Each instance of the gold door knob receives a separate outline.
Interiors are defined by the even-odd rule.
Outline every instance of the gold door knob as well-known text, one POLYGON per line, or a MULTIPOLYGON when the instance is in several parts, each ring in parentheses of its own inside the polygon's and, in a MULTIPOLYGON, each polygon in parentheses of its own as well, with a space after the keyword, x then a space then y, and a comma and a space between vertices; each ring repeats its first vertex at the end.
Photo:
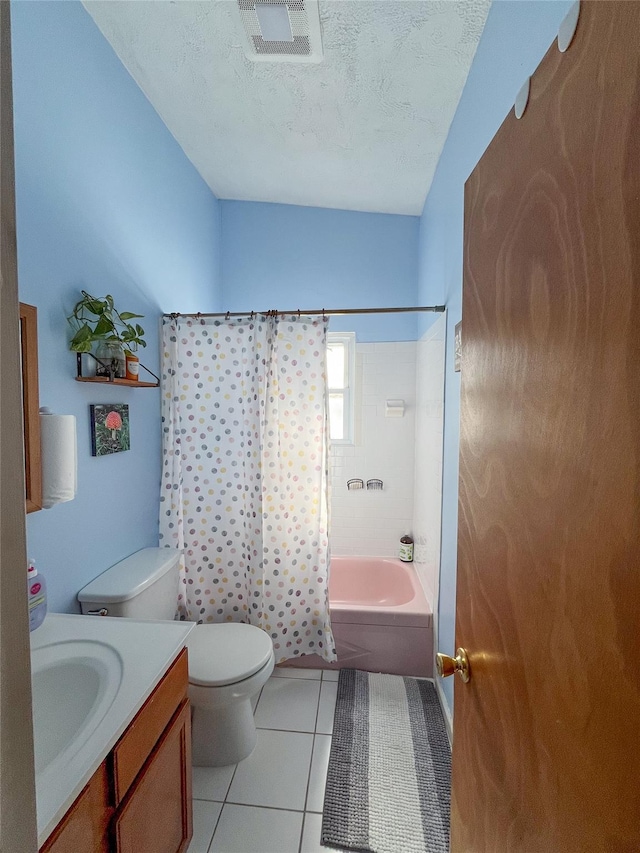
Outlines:
POLYGON ((464 683, 469 682, 471 676, 468 656, 465 648, 458 648, 456 654, 455 658, 449 656, 441 653, 436 654, 436 662, 438 675, 443 678, 457 673, 461 678, 464 683))

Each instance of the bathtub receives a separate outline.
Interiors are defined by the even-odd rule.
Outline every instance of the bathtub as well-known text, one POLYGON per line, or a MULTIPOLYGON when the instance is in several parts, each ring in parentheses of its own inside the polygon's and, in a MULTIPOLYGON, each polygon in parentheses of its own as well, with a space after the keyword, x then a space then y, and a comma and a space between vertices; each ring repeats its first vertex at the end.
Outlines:
POLYGON ((327 669, 352 667, 369 671, 412 676, 433 677, 433 636, 431 608, 423 592, 413 564, 387 557, 366 557, 332 556, 331 561, 329 587, 331 620, 338 656, 338 663, 328 664, 316 655, 304 656, 286 664, 298 667, 313 667, 327 669))

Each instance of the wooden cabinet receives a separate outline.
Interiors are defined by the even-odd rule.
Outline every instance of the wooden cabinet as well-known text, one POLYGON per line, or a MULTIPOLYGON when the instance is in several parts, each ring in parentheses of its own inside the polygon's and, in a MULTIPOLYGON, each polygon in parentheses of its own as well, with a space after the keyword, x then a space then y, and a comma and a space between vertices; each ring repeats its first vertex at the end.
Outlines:
POLYGON ((146 850, 155 853, 174 853, 185 850, 192 833, 191 818, 191 807, 190 714, 189 703, 185 702, 164 733, 145 766, 144 772, 139 774, 114 818, 115 849, 120 853, 139 853, 146 850))
POLYGON ((111 801, 109 779, 106 762, 103 762, 76 800, 63 819, 42 848, 42 853, 80 853, 84 851, 95 853, 110 853, 109 839, 110 822, 114 811, 111 801))
POLYGON ((188 692, 188 666, 186 650, 175 661, 165 676, 139 712, 113 749, 110 757, 112 766, 111 772, 114 788, 114 805, 118 806, 123 799, 178 709, 187 698, 188 692))
POLYGON ((40 853, 185 853, 192 835, 190 705, 188 699, 188 671, 187 652, 183 650, 42 848, 40 853))
POLYGON ((42 509, 42 480, 38 365, 37 312, 36 306, 20 303, 20 331, 24 437, 26 512, 28 513, 42 509))

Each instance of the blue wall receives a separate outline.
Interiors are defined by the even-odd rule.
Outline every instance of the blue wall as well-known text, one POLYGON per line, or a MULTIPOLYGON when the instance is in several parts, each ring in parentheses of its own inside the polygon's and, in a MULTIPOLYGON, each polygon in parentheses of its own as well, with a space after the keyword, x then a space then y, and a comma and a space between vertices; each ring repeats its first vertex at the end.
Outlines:
MULTIPOLYGON (((460 376, 453 371, 453 336, 455 324, 461 320, 463 260, 463 194, 465 182, 512 106, 517 93, 527 76, 532 74, 557 34, 558 25, 571 4, 566 0, 551 0, 512 2, 497 0, 492 5, 478 49, 427 198, 420 223, 419 299, 423 302, 445 302, 448 308, 445 395, 445 426, 443 480, 443 502, 438 649, 449 654, 455 647, 455 591, 456 577, 460 376)), ((441 683, 449 706, 453 707, 453 679, 441 683)), ((516 151, 513 156, 527 156, 516 151)))
POLYGON ((12 4, 18 256, 20 299, 38 307, 39 333, 40 400, 56 412, 76 414, 78 427, 78 496, 74 501, 28 516, 28 551, 48 577, 51 610, 75 610, 75 591, 111 564, 141 547, 157 544, 158 498, 160 475, 159 391, 85 385, 74 382, 75 356, 67 350, 68 330, 66 317, 84 287, 96 295, 113 294, 120 309, 144 313, 148 344, 141 360, 158 373, 158 317, 163 310, 216 310, 220 304, 220 206, 79 2, 20 2, 12 4), (130 404, 132 450, 109 457, 90 457, 89 403, 118 402, 130 404))
MULTIPOLYGON (((287 205, 222 200, 223 268, 223 301, 225 310, 243 310, 383 307, 416 305, 419 221, 418 217, 373 214, 287 205)), ((332 318, 331 331, 355 330, 359 341, 414 340, 417 332, 417 314, 332 318)))
MULTIPOLYGON (((445 415, 445 451, 439 648, 448 651, 454 647, 458 453, 459 377, 452 368, 453 327, 461 315, 463 184, 511 106, 517 90, 550 45, 570 0, 494 2, 421 219, 281 205, 226 201, 218 204, 79 2, 12 2, 19 271, 21 300, 38 305, 41 404, 78 416, 79 492, 77 500, 28 517, 29 550, 49 576, 52 610, 74 609, 76 590, 114 561, 157 540, 157 496, 160 472, 159 392, 88 386, 73 382, 74 357, 66 348, 66 316, 83 287, 101 295, 110 291, 125 309, 145 314, 149 345, 142 358, 157 373, 157 321, 162 310, 201 311, 277 308, 352 307, 446 303, 449 309, 445 415), (130 452, 95 460, 90 455, 87 406, 92 402, 127 402, 132 415, 132 448, 130 452)), ((360 341, 413 339, 429 325, 430 317, 385 316, 333 319, 331 329, 356 329, 360 341)), ((450 705, 453 700, 450 679, 443 684, 450 705)))

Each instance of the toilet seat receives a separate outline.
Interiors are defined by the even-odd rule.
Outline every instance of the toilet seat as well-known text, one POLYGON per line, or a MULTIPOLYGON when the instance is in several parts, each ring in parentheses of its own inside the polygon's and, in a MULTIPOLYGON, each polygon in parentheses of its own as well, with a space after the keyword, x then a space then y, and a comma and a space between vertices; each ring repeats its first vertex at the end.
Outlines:
POLYGON ((258 672, 269 663, 273 653, 272 639, 260 628, 242 623, 198 624, 187 639, 189 662, 189 683, 203 687, 221 687, 243 681, 258 672))

